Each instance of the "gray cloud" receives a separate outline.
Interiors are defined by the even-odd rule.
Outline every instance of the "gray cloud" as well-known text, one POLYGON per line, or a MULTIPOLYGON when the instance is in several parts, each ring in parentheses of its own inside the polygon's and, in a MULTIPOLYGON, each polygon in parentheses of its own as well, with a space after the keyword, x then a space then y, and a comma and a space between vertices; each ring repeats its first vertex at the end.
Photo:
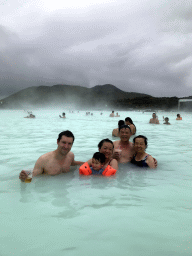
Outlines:
POLYGON ((9 13, 7 4, 1 5, 4 9, 0 18, 1 23, 0 30, 0 99, 29 86, 52 85, 59 83, 74 84, 90 87, 100 84, 110 83, 125 91, 132 91, 150 94, 154 96, 176 96, 180 97, 192 95, 192 57, 191 50, 192 38, 191 11, 192 3, 178 0, 162 1, 119 1, 107 2, 103 4, 93 4, 86 7, 64 8, 48 12, 43 8, 44 0, 34 2, 29 0, 19 5, 19 1, 15 1, 13 6, 10 0, 9 13))

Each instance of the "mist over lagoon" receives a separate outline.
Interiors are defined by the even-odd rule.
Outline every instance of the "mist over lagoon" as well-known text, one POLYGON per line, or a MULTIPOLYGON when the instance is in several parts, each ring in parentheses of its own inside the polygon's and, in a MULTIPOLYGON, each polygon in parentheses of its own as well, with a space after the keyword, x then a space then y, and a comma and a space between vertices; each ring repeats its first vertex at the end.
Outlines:
POLYGON ((88 88, 80 86, 64 85, 42 86, 34 87, 30 87, 13 94, 6 98, 0 100, 0 109, 47 109, 45 108, 54 109, 61 108, 70 110, 71 109, 85 110, 88 109, 95 110, 93 109, 108 110, 112 109, 127 110, 140 110, 145 111, 146 109, 151 110, 155 110, 174 111, 178 109, 187 111, 191 111, 192 107, 192 97, 186 97, 181 99, 176 97, 153 97, 150 95, 133 92, 126 92, 119 89, 113 85, 107 84, 103 85, 97 85, 92 88, 88 88))

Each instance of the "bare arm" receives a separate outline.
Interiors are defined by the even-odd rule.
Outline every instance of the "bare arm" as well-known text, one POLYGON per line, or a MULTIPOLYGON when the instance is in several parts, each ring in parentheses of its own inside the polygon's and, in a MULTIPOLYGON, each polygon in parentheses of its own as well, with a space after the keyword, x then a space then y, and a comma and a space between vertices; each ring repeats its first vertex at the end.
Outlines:
POLYGON ((119 137, 118 129, 113 129, 112 134, 112 136, 119 137))
POLYGON ((148 156, 146 162, 150 168, 155 169, 157 167, 157 163, 156 158, 155 160, 152 156, 148 156))
MULTIPOLYGON (((42 164, 43 160, 42 162, 42 157, 40 157, 37 161, 32 172, 32 175, 35 176, 39 174, 43 173, 43 168, 42 164)), ((25 179, 26 179, 28 175, 31 171, 27 171, 23 170, 20 172, 19 178, 21 181, 25 181, 25 179)))
POLYGON ((71 151, 72 157, 72 159, 71 166, 80 165, 84 164, 84 162, 80 161, 75 161, 74 157, 75 159, 75 157, 73 153, 71 151))
POLYGON ((70 164, 73 166, 77 165, 81 165, 85 163, 86 162, 78 161, 72 160, 74 161, 70 164))
POLYGON ((44 163, 43 165, 44 160, 43 162, 43 156, 39 157, 40 158, 36 161, 33 171, 33 176, 35 176, 39 175, 43 173, 43 169, 44 163))
POLYGON ((110 166, 116 170, 118 170, 118 163, 116 159, 113 159, 110 164, 110 166))
POLYGON ((87 162, 90 167, 92 164, 92 159, 89 159, 87 162))

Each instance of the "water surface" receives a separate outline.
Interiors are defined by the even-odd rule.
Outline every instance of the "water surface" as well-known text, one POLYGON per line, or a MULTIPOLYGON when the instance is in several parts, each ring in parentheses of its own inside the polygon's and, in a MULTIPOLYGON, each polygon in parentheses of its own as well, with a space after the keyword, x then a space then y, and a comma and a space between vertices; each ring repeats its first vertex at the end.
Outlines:
POLYGON ((109 118, 110 111, 104 111, 102 116, 99 111, 93 111, 93 116, 86 116, 84 111, 71 113, 64 110, 37 110, 32 113, 36 114, 36 119, 24 119, 27 113, 21 110, 17 111, 0 111, 1 124, 0 129, 1 148, 0 153, 0 171, 1 229, 0 236, 1 240, 0 255, 5 256, 9 255, 28 256, 39 255, 43 256, 82 255, 108 255, 112 256, 121 255, 141 256, 142 255, 152 256, 192 255, 191 223, 192 161, 192 133, 192 114, 182 113, 183 121, 175 121, 177 112, 158 112, 160 125, 148 124, 152 113, 118 111, 121 118, 109 118), (34 177, 31 184, 21 183, 18 177, 21 170, 32 168, 40 155, 56 149, 58 133, 69 128, 74 133, 75 141, 72 149, 76 160, 87 161, 96 152, 99 141, 104 138, 115 140, 111 135, 113 129, 117 127, 118 120, 128 116, 132 118, 137 128, 137 135, 141 134, 147 136, 149 145, 146 151, 158 160, 158 168, 154 170, 141 170, 129 164, 121 165, 115 177, 79 177, 77 166, 73 168, 70 173, 53 176, 44 176, 34 177), (162 125, 162 115, 169 117, 171 126, 162 125), (62 111, 66 112, 66 119, 58 118, 62 111))

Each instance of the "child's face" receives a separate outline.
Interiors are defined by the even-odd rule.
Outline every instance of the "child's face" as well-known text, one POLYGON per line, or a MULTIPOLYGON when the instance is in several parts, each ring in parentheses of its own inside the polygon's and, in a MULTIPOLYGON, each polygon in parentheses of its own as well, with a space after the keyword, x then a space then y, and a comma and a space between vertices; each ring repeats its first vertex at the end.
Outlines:
POLYGON ((101 162, 93 158, 92 159, 92 166, 94 170, 98 171, 103 167, 103 163, 102 165, 101 162))

